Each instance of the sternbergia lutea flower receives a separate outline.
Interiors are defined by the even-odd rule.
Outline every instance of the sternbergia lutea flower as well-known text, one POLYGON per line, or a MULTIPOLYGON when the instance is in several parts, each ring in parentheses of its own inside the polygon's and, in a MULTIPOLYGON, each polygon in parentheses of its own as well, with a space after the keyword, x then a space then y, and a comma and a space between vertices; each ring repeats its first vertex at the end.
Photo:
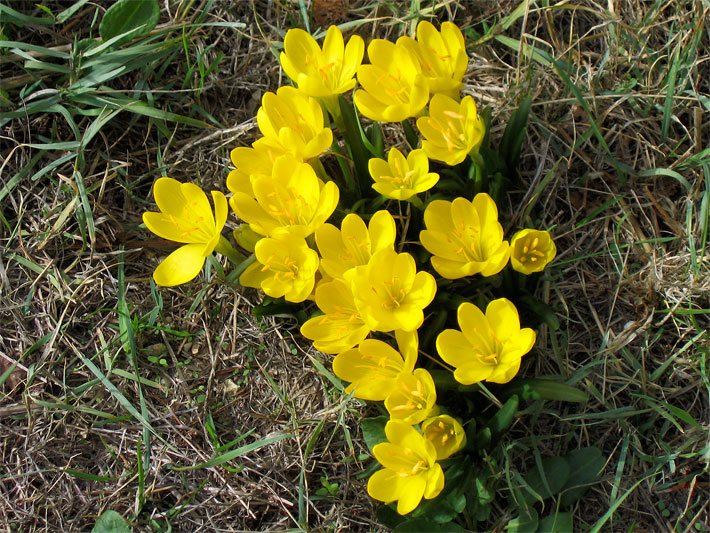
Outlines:
POLYGON ((302 92, 312 97, 327 97, 344 93, 351 90, 355 85, 355 74, 362 61, 364 53, 364 41, 357 34, 350 37, 346 46, 340 29, 334 25, 329 27, 321 48, 312 36, 302 29, 289 29, 284 40, 284 50, 280 56, 280 62, 285 72, 297 85, 302 92))
POLYGON ((448 415, 440 415, 424 420, 421 424, 422 432, 426 439, 433 443, 437 452, 437 460, 443 460, 451 456, 465 446, 466 442, 466 436, 465 431, 460 422, 456 419, 448 415))
POLYGON ((313 341, 314 347, 322 352, 332 354, 338 353, 348 350, 364 340, 371 330, 362 317, 356 305, 349 285, 339 279, 328 281, 320 281, 315 291, 315 303, 324 314, 308 319, 301 327, 300 331, 303 336, 313 341))
POLYGON ((289 154, 280 157, 275 161, 271 175, 251 175, 250 180, 253 190, 253 197, 243 192, 236 191, 230 200, 230 204, 239 217, 250 225, 255 232, 265 236, 273 236, 285 233, 305 238, 325 223, 337 206, 339 195, 338 187, 331 181, 324 183, 319 179, 311 166, 298 160, 293 156, 289 154))
POLYGON ((405 157, 396 147, 392 147, 388 154, 388 159, 373 158, 369 160, 368 167, 370 174, 374 181, 372 186, 374 190, 386 197, 398 200, 407 200, 417 194, 431 189, 439 180, 439 175, 429 171, 429 159, 421 148, 413 150, 405 157))
POLYGON ((153 278, 159 286, 173 286, 185 283, 196 277, 201 270, 207 257, 212 254, 220 239, 222 230, 226 222, 228 211, 226 198, 220 191, 211 191, 214 207, 214 213, 205 192, 193 183, 182 183, 169 177, 162 177, 155 182, 153 193, 160 212, 143 212, 143 221, 148 229, 160 237, 184 244, 165 258, 154 271, 153 278))
POLYGON ((253 143, 254 148, 266 145, 290 154, 301 161, 308 161, 319 156, 331 147, 333 139, 332 130, 325 126, 323 111, 318 101, 293 87, 283 86, 278 89, 276 93, 266 92, 262 98, 262 104, 257 113, 257 123, 263 137, 253 143))
POLYGON ((511 239, 511 264, 514 270, 527 275, 533 273, 542 271, 549 262, 553 260, 556 255, 556 246, 549 232, 531 229, 524 229, 517 232, 511 239))
POLYGON ((372 120, 383 122, 399 122, 418 115, 426 105, 429 98, 429 87, 416 57, 404 45, 398 45, 382 39, 375 39, 368 45, 368 56, 371 63, 362 65, 357 70, 358 80, 362 88, 355 91, 353 99, 361 114, 372 120))
POLYGON ((433 415, 438 411, 436 404, 436 388, 431 374, 425 369, 419 367, 410 373, 402 373, 393 384, 392 389, 385 400, 385 406, 392 420, 401 420, 411 425, 416 424, 433 415))
POLYGON ((409 332, 419 329, 424 319, 423 309, 431 303, 436 292, 436 283, 433 276, 426 272, 417 272, 414 258, 409 253, 398 253, 390 249, 384 249, 374 254, 367 265, 356 267, 345 273, 345 280, 350 283, 354 298, 361 315, 372 330, 386 332, 400 329, 409 332))
POLYGON ((451 22, 445 22, 441 24, 441 30, 437 31, 434 25, 427 21, 422 20, 418 23, 416 31, 416 39, 405 36, 399 38, 397 42, 406 46, 418 59, 423 73, 427 79, 431 96, 440 93, 454 99, 458 100, 463 78, 468 64, 468 56, 466 52, 464 38, 459 28, 451 22))
POLYGON ((435 270, 443 277, 449 279, 456 279, 477 274, 491 276, 501 271, 507 262, 510 254, 509 242, 503 240, 504 232, 498 220, 497 206, 487 193, 479 193, 472 202, 462 198, 456 198, 451 202, 443 200, 435 200, 428 205, 424 214, 425 230, 420 232, 421 243, 432 254, 431 263, 435 270))
POLYGON ((331 224, 325 224, 316 230, 315 235, 316 242, 321 256, 321 268, 326 275, 338 279, 343 279, 344 273, 355 267, 368 264, 373 254, 384 249, 394 249, 394 243, 396 236, 396 226, 392 216, 387 210, 380 210, 373 215, 367 225, 359 215, 352 213, 345 216, 339 229, 331 224))
POLYGON ((384 467, 369 478, 367 489, 369 495, 374 499, 388 503, 397 501, 397 512, 402 515, 410 513, 418 506, 422 498, 429 499, 435 498, 444 487, 444 476, 442 468, 436 461, 437 456, 435 446, 408 423, 397 420, 390 420, 385 427, 387 441, 374 446, 373 453, 376 459, 384 467))
POLYGON ((534 345, 536 337, 534 330, 527 328, 521 329, 518 312, 513 303, 502 297, 489 303, 484 314, 478 307, 470 303, 464 303, 459 306, 457 314, 460 330, 446 329, 437 337, 436 344, 437 350, 442 359, 455 368, 454 377, 460 383, 468 385, 483 381, 498 383, 507 383, 516 375, 520 367, 522 356, 528 353, 534 345))
POLYGON ((240 282, 243 286, 260 288, 268 295, 275 298, 283 297, 288 301, 297 303, 306 300, 313 291, 319 260, 317 253, 309 247, 303 238, 288 234, 282 234, 272 238, 263 238, 256 243, 255 250, 256 262, 249 266, 240 277, 240 282))
POLYGON ((469 154, 477 154, 485 134, 485 123, 478 115, 475 103, 471 96, 464 97, 460 103, 453 99, 442 94, 437 94, 432 97, 429 107, 429 115, 417 118, 417 126, 423 137, 422 147, 429 158, 453 166, 463 162, 469 154))
POLYGON ((365 339, 355 348, 349 349, 338 354, 333 361, 333 371, 339 378, 351 383, 346 389, 346 393, 351 393, 357 398, 374 401, 383 401, 397 388, 396 384, 401 375, 410 375, 414 369, 418 355, 418 338, 416 332, 409 333, 398 331, 396 335, 398 351, 386 343, 376 339, 365 339))

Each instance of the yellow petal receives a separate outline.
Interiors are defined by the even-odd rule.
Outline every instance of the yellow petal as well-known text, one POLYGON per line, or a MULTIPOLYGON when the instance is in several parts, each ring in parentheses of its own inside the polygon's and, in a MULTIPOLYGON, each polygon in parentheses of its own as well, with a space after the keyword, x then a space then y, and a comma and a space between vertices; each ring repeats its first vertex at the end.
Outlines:
POLYGON ((401 478, 397 473, 392 470, 387 469, 383 469, 374 473, 368 480, 367 489, 368 493, 373 499, 387 503, 397 500, 401 491, 401 478))
POLYGON ((169 287, 179 285, 187 282, 195 278, 201 270, 205 262, 204 245, 200 244, 188 244, 175 250, 160 263, 152 275, 157 285, 169 287))
POLYGON ((445 362, 457 368, 461 367, 471 362, 473 358, 472 347, 462 332, 451 329, 446 329, 439 334, 436 341, 437 352, 445 362))
POLYGON ((509 339, 514 339, 520 332, 520 328, 519 315, 517 309, 511 301, 505 298, 500 298, 489 303, 486 309, 486 318, 492 329, 497 339, 503 342, 509 339))
POLYGON ((457 368, 454 373, 455 379, 460 383, 466 385, 471 385, 484 380, 487 380, 494 370, 495 367, 474 362, 468 365, 457 368))
POLYGON ((401 483, 400 495, 397 506, 397 511, 400 515, 404 515, 413 511, 420 503, 426 489, 426 479, 422 476, 410 476, 403 479, 401 483))

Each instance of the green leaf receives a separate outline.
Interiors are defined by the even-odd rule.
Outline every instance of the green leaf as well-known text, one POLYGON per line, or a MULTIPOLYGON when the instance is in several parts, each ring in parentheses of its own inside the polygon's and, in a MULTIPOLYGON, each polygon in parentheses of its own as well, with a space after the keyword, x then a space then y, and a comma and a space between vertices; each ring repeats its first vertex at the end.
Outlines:
POLYGON ((3 25, 7 23, 16 25, 23 28, 26 25, 50 25, 54 24, 54 17, 40 17, 28 16, 5 5, 0 2, 0 25, 3 25))
POLYGON ((366 134, 369 140, 374 151, 371 150, 373 157, 384 158, 384 138, 382 128, 380 122, 375 122, 366 129, 366 134))
POLYGON ((559 502, 561 507, 569 507, 578 501, 587 491, 590 485, 598 481, 599 474, 603 468, 606 461, 599 449, 595 447, 586 447, 568 453, 565 457, 569 467, 569 476, 561 492, 561 496, 559 502))
POLYGON ((584 403, 588 401, 588 395, 584 392, 574 387, 552 379, 540 378, 518 379, 504 387, 504 394, 516 394, 525 400, 550 400, 571 402, 578 403, 584 403))
POLYGON ((555 513, 547 516, 540 520, 537 531, 540 533, 572 533, 574 529, 573 526, 573 517, 572 513, 566 512, 564 513, 555 513))
POLYGON ((559 493, 562 489, 569 478, 570 472, 570 467, 565 459, 561 457, 549 457, 542 460, 540 466, 531 470, 524 479, 527 484, 526 491, 523 497, 526 503, 532 503, 538 500, 543 500, 559 493))
POLYGON ((361 423, 362 434, 366 444, 371 453, 375 445, 387 441, 384 428, 389 418, 386 416, 377 416, 379 417, 374 417, 363 419, 361 423))
POLYGON ((411 149, 416 149, 419 143, 420 139, 418 133, 416 132, 409 119, 405 119, 405 120, 401 122, 405 135, 405 137, 411 149))
POLYGON ((512 395, 492 418, 487 423, 484 427, 489 429, 491 433, 491 437, 492 441, 497 441, 507 430, 511 425, 514 419, 518 409, 519 400, 517 395, 512 395))
POLYGON ((528 510, 517 517, 509 521, 505 528, 510 533, 536 533, 537 529, 538 529, 539 519, 537 511, 533 508, 529 508, 528 510))
POLYGON ((518 108, 512 115, 507 125, 502 138, 499 151, 501 156, 505 162, 509 174, 513 174, 517 172, 522 146, 527 133, 527 126, 531 104, 531 100, 529 96, 525 96, 522 100, 518 108))
POLYGON ((99 518, 96 522, 92 530, 92 533, 130 533, 132 529, 126 520, 118 513, 112 510, 106 510, 99 518))
POLYGON ((354 166, 356 177, 355 183, 347 185, 354 190, 348 192, 357 192, 357 196, 361 197, 360 192, 368 191, 370 187, 371 178, 369 174, 368 165, 371 151, 367 147, 365 143, 370 144, 359 122, 354 105, 349 102, 341 95, 339 99, 339 103, 344 126, 343 136, 354 166))
POLYGON ((106 11, 100 25, 99 30, 102 39, 106 41, 121 35, 125 35, 124 42, 137 36, 145 34, 154 29, 158 22, 160 14, 160 9, 157 0, 119 0, 106 11))
POLYGON ((400 524, 393 529, 393 533, 419 533, 423 532, 442 533, 453 533, 464 532, 467 530, 455 523, 450 522, 446 524, 439 524, 435 521, 424 518, 417 518, 415 519, 406 521, 400 524))

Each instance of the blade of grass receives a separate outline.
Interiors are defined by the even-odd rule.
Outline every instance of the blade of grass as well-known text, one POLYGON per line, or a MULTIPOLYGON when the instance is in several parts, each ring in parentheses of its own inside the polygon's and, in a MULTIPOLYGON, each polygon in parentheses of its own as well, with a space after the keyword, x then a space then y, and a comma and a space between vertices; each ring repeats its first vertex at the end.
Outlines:
POLYGON ((193 466, 179 467, 171 466, 171 470, 180 472, 214 467, 233 460, 239 457, 273 443, 292 437, 290 433, 286 433, 262 439, 219 455, 205 462, 193 466))
MULTIPOLYGON (((127 305, 124 259, 124 253, 123 246, 119 247, 118 266, 118 299, 117 310, 119 325, 119 336, 122 342, 122 349, 126 354, 135 375, 138 376, 139 372, 137 361, 137 353, 138 351, 135 339, 134 325, 127 305)), ((144 461, 148 469, 150 464, 151 444, 149 426, 144 426, 143 435, 143 450, 145 454, 144 461)), ((147 421, 150 416, 145 399, 140 380, 136 384, 141 412, 141 416, 147 421)))

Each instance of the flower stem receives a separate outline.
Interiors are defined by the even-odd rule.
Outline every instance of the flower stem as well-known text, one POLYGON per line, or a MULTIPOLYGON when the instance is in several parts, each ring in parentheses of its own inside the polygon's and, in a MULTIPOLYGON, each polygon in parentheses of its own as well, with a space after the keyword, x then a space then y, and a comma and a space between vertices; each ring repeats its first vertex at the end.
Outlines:
POLYGON ((422 201, 418 196, 414 195, 407 200, 411 205, 420 211, 424 211, 424 205, 422 201))
POLYGON ((240 264, 247 258, 236 250, 231 244, 224 236, 220 236, 220 238, 215 248, 215 252, 216 251, 229 259, 235 266, 240 264))

